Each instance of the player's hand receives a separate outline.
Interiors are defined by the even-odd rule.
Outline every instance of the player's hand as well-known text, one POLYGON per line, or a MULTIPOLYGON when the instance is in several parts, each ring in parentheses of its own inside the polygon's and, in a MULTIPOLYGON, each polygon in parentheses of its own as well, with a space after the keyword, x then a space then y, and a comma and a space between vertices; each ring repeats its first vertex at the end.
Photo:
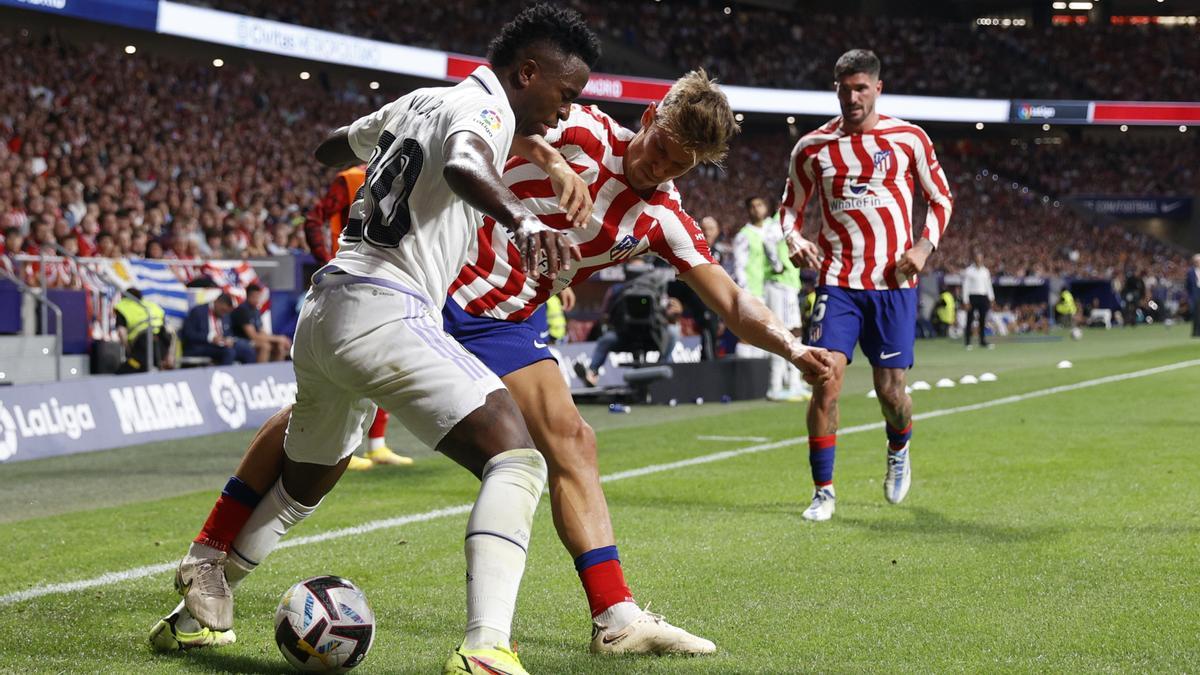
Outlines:
POLYGON ((563 289, 558 295, 562 305, 563 312, 569 312, 573 310, 576 304, 576 296, 574 290, 568 287, 563 289))
POLYGON ((788 233, 786 237, 789 259, 797 267, 803 269, 816 269, 820 264, 820 252, 818 247, 815 243, 804 238, 797 232, 793 231, 788 233))
POLYGON ((592 213, 594 205, 587 184, 569 165, 566 161, 557 161, 549 167, 548 172, 555 194, 559 196, 559 205, 574 227, 581 227, 587 224, 592 213))
POLYGON ((901 258, 896 265, 897 270, 905 279, 914 277, 921 273, 931 252, 930 248, 920 242, 904 252, 901 258))
POLYGON ((581 254, 578 246, 571 243, 564 234, 551 228, 540 221, 537 217, 530 214, 519 221, 514 231, 514 241, 520 253, 525 272, 535 278, 544 275, 550 279, 555 279, 560 271, 570 269, 571 259, 580 260, 581 254))
POLYGON ((822 384, 833 378, 835 361, 831 353, 824 349, 818 348, 806 348, 792 359, 792 363, 802 372, 806 382, 812 385, 822 384))

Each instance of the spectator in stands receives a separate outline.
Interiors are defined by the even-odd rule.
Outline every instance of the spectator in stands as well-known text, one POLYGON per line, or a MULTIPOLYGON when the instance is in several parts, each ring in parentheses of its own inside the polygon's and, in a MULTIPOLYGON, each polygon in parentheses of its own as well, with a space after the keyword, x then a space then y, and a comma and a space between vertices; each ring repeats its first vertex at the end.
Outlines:
POLYGON ((102 232, 96 236, 96 245, 97 247, 96 256, 103 258, 112 258, 117 257, 121 254, 117 249, 114 237, 109 232, 102 232))
POLYGON ((239 341, 227 332, 226 319, 234 310, 234 303, 231 296, 223 293, 211 303, 198 305, 192 308, 187 314, 181 332, 183 343, 183 356, 188 357, 209 357, 218 365, 231 365, 236 361, 242 363, 256 362, 257 357, 254 347, 247 341, 239 341))
POLYGON ((255 282, 246 287, 246 298, 230 315, 231 332, 236 340, 249 345, 257 353, 257 362, 283 361, 288 357, 291 347, 291 341, 285 336, 272 334, 264 331, 260 307, 264 291, 263 287, 255 282))
POLYGON ((144 297, 140 289, 131 286, 114 307, 118 334, 125 351, 125 362, 117 373, 147 372, 146 356, 152 348, 153 367, 169 369, 174 368, 174 335, 165 322, 165 311, 156 303, 144 297), (147 344, 152 339, 153 345, 147 344))
POLYGON ((3 244, 3 253, 10 255, 25 253, 36 253, 36 249, 31 249, 26 245, 26 240, 19 227, 14 226, 8 228, 5 232, 5 236, 3 244))

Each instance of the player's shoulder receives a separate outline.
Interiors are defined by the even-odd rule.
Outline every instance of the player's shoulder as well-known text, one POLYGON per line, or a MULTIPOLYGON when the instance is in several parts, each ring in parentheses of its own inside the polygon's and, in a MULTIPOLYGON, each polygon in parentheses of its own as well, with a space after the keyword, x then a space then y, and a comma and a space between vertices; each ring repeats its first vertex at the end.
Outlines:
POLYGON ((569 130, 576 129, 586 131, 604 145, 611 147, 615 141, 628 141, 633 137, 634 132, 624 127, 612 117, 595 105, 583 105, 576 103, 571 106, 567 119, 560 122, 556 128, 551 130, 547 134, 547 140, 553 144, 562 139, 569 130))
POLYGON ((916 124, 900 118, 884 115, 880 115, 879 121, 874 131, 881 134, 911 134, 923 140, 927 141, 929 137, 925 130, 916 124))
POLYGON ((793 150, 793 154, 822 145, 843 135, 841 130, 842 124, 842 118, 839 116, 830 120, 821 126, 806 133, 798 140, 793 150))

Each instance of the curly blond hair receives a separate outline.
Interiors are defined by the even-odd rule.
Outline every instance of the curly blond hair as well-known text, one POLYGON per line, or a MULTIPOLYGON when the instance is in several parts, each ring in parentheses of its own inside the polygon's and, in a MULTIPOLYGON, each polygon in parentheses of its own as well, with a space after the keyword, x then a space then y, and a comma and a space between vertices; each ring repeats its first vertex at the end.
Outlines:
POLYGON ((696 163, 709 163, 719 165, 727 154, 730 141, 741 130, 726 96, 718 87, 715 79, 709 77, 702 68, 690 72, 676 81, 658 106, 655 123, 693 155, 696 163))

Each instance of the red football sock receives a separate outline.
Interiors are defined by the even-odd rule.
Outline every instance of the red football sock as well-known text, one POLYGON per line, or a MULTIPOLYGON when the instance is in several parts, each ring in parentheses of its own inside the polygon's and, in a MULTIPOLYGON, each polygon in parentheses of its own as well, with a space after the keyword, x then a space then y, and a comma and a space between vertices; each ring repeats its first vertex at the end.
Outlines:
POLYGON ((368 433, 368 439, 375 439, 384 438, 389 418, 389 414, 383 409, 379 407, 373 422, 370 427, 368 433))
POLYGON ((193 541, 226 552, 245 525, 261 498, 259 494, 235 476, 230 479, 212 509, 199 534, 193 541))
POLYGON ((592 616, 597 616, 615 604, 622 602, 633 602, 634 598, 625 581, 619 560, 612 559, 587 567, 579 572, 588 600, 592 616))

